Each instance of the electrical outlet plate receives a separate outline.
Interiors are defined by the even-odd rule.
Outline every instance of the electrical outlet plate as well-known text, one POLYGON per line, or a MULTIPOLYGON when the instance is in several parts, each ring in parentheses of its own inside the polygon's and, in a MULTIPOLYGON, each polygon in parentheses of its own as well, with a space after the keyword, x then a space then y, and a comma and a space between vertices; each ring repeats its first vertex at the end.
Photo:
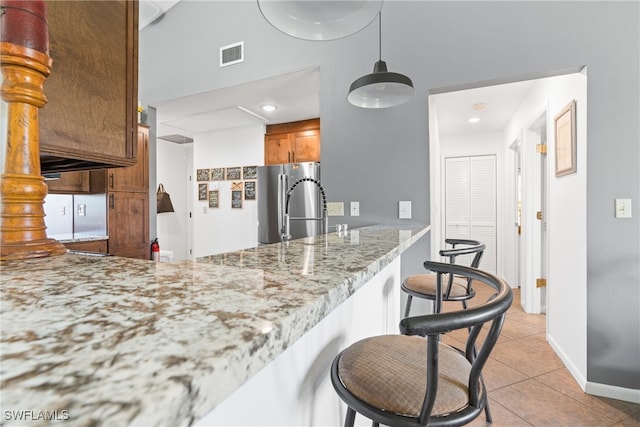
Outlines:
POLYGON ((328 202, 327 205, 327 215, 330 216, 344 216, 344 203, 342 202, 328 202))
POLYGON ((359 216, 359 202, 357 201, 351 201, 350 204, 350 215, 353 216, 359 216))
POLYGON ((402 219, 411 219, 411 201, 399 201, 399 218, 402 219))

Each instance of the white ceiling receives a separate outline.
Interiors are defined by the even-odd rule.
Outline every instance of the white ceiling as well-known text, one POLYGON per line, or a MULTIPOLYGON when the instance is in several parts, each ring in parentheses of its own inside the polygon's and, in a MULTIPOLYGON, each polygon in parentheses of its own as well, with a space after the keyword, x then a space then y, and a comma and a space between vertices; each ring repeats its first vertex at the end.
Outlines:
MULTIPOLYGON (((194 133, 208 132, 221 129, 261 123, 270 124, 287 122, 319 117, 319 69, 302 71, 168 101, 155 105, 157 113, 158 136, 178 134, 192 137, 194 133), (260 106, 267 103, 277 105, 278 109, 270 113, 263 111, 260 106)), ((502 130, 533 85, 533 81, 520 82, 435 94, 439 129, 441 134, 469 133, 502 130), (467 120, 472 116, 480 117, 480 122, 471 125, 467 120), (474 110, 472 105, 484 102, 485 108, 479 111, 474 110)), ((157 19, 166 11, 177 4, 180 0, 140 0, 140 29, 157 19)))

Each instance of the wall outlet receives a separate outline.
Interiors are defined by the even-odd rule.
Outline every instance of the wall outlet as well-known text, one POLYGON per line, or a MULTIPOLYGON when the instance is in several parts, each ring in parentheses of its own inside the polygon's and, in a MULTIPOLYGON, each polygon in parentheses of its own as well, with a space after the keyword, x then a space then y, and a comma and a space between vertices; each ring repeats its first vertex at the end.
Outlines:
POLYGON ((399 218, 402 219, 411 219, 411 201, 399 201, 399 218))
POLYGON ((351 201, 350 204, 350 215, 353 216, 359 216, 359 202, 357 201, 351 201))
POLYGON ((330 216, 344 216, 344 203, 342 202, 328 202, 327 205, 327 215, 330 216))

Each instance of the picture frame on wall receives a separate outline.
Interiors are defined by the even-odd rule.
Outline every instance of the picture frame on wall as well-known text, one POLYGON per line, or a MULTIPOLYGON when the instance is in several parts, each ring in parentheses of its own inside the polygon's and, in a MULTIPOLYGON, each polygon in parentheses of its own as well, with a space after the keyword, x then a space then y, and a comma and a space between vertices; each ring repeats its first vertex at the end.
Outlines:
POLYGON ((208 169, 197 169, 197 181, 209 181, 210 179, 210 170, 208 169))
POLYGON ((212 208, 219 208, 219 191, 217 190, 211 190, 213 191, 209 191, 209 207, 212 208))
POLYGON ((211 180, 214 181, 221 181, 225 179, 225 168, 212 168, 211 171, 211 180))
POLYGON ((243 179, 246 180, 250 180, 257 179, 257 166, 244 166, 243 169, 243 179))
POLYGON ((198 184, 198 200, 202 201, 203 200, 207 201, 208 184, 206 183, 201 183, 203 184, 198 184))
POLYGON ((226 180, 238 180, 242 179, 242 171, 241 167, 229 167, 227 168, 226 169, 226 180))
POLYGON ((245 181, 244 184, 244 199, 247 200, 256 200, 256 181, 245 181))
POLYGON ((231 192, 231 207, 235 209, 239 209, 242 208, 242 191, 237 191, 235 190, 231 192))
POLYGON ((563 108, 554 118, 555 146, 555 176, 558 177, 575 173, 577 172, 577 148, 576 125, 576 101, 573 100, 563 108))
POLYGON ((243 182, 241 181, 231 182, 231 190, 234 191, 242 191, 243 189, 243 182))

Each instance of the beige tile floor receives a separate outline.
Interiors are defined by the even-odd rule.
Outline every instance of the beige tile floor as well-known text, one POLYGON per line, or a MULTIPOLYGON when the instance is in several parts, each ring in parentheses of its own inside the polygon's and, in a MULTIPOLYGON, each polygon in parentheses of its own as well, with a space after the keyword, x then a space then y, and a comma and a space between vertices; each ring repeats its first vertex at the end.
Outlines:
MULTIPOLYGON (((546 321, 545 315, 526 314, 521 308, 519 289, 514 289, 514 302, 508 313, 501 335, 484 370, 484 379, 489 392, 490 406, 494 424, 487 424, 483 415, 473 422, 471 426, 508 426, 599 427, 610 426, 621 427, 640 426, 640 404, 632 403, 585 394, 546 341, 545 335, 546 321)), ((445 341, 457 346, 466 338, 464 331, 457 331, 446 337, 445 341)), ((460 309, 460 303, 445 303, 445 308, 460 309)), ((478 296, 488 295, 487 288, 477 287, 478 296)))

